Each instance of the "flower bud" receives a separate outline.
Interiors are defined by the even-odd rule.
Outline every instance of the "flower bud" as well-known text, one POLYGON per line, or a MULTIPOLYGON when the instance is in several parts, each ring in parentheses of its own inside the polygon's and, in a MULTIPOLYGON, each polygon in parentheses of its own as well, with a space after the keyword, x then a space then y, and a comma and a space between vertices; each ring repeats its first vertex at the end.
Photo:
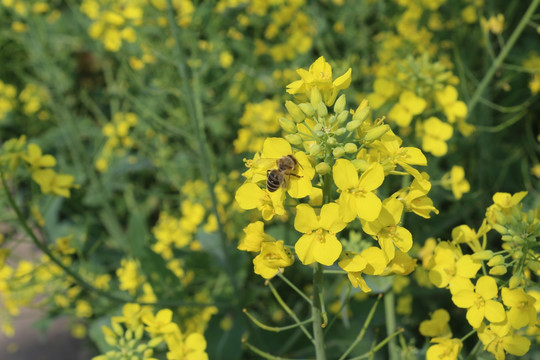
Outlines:
POLYGON ((314 143, 316 144, 311 145, 310 149, 309 150, 309 154, 313 156, 316 156, 321 153, 322 149, 322 147, 318 144, 314 143))
POLYGON ((507 268, 501 264, 490 269, 489 272, 490 275, 497 276, 506 274, 507 270, 507 268))
POLYGON ((303 142, 302 138, 299 135, 295 134, 287 134, 286 136, 285 134, 285 139, 291 144, 297 146, 301 145, 303 142))
POLYGON ((337 142, 335 138, 333 137, 331 137, 327 139, 327 144, 331 146, 333 146, 337 144, 337 142))
POLYGON ((346 97, 343 93, 336 101, 334 105, 334 111, 336 114, 340 113, 345 110, 344 109, 346 104, 346 97))
POLYGON ((345 155, 345 151, 343 147, 337 147, 333 149, 333 155, 335 158, 339 158, 345 155))
POLYGON ((503 226, 498 224, 494 224, 493 223, 492 228, 500 234, 502 235, 507 234, 507 229, 503 226))
POLYGON ((347 123, 346 127, 347 131, 352 132, 356 130, 357 128, 361 126, 362 122, 363 121, 356 120, 354 120, 347 123))
POLYGON ((391 130, 389 126, 385 124, 386 125, 381 125, 371 129, 368 131, 364 138, 365 141, 369 142, 374 141, 378 139, 388 131, 391 130))
POLYGON ((472 254, 472 258, 475 260, 488 260, 492 258, 493 256, 493 252, 490 250, 482 250, 484 251, 474 252, 476 253, 472 254))
POLYGON ((318 105, 322 102, 322 98, 319 90, 317 87, 313 87, 311 90, 310 102, 314 109, 317 109, 318 105))
POLYGON ((331 171, 331 167, 325 162, 320 162, 322 163, 317 164, 315 168, 315 170, 318 174, 323 175, 327 174, 331 171))
POLYGON ((356 110, 353 115, 353 120, 358 120, 362 122, 368 117, 370 109, 367 99, 364 99, 357 109, 356 110))
POLYGON ((496 255, 488 261, 487 265, 491 267, 497 266, 502 264, 504 263, 504 259, 502 255, 496 255))
POLYGON ((309 103, 300 103, 302 104, 298 104, 298 105, 302 111, 303 111, 306 116, 311 117, 314 115, 315 111, 314 107, 309 103))
POLYGON ((516 288, 521 285, 521 278, 515 275, 514 275, 510 278, 509 283, 509 288, 512 289, 516 288))
POLYGON ((314 125, 312 130, 315 132, 322 132, 324 128, 324 126, 320 123, 318 123, 314 125))
POLYGON ((349 112, 345 110, 341 112, 337 115, 337 120, 338 124, 342 124, 347 120, 349 113, 349 112))
POLYGON ((347 143, 344 145, 344 149, 346 153, 355 153, 358 149, 356 144, 352 143, 347 143))
POLYGON ((328 114, 328 110, 326 105, 322 102, 320 102, 317 107, 316 110, 317 110, 317 114, 319 118, 323 118, 327 116, 328 114))
POLYGON ((281 127, 284 131, 291 133, 296 133, 297 131, 297 129, 295 123, 289 119, 288 118, 280 117, 279 120, 278 120, 281 127))
POLYGON ((355 167, 357 171, 363 172, 369 168, 369 163, 366 161, 362 159, 355 159, 351 161, 355 167))
POLYGON ((340 136, 344 134, 346 131, 346 129, 344 128, 338 128, 335 132, 334 130, 334 134, 337 136, 340 136))
POLYGON ((305 118, 305 115, 299 107, 299 106, 292 102, 293 101, 287 100, 289 101, 286 101, 285 105, 289 113, 295 122, 298 123, 302 122, 305 118))

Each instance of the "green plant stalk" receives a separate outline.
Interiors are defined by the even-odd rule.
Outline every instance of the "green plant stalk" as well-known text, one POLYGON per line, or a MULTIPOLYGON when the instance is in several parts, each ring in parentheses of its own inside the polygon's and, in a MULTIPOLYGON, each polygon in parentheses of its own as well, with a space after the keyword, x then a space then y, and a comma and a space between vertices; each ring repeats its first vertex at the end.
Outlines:
POLYGON ((371 309, 368 315, 358 336, 357 337, 349 347, 343 354, 339 359, 340 360, 345 360, 346 357, 363 338, 368 327, 375 313, 377 307, 379 303, 382 296, 383 295, 379 295, 377 299, 371 309))
POLYGON ((469 116, 472 114, 473 110, 480 99, 480 97, 493 77, 495 73, 509 53, 529 21, 540 2, 540 0, 533 0, 529 6, 523 17, 511 35, 508 41, 495 60, 482 79, 472 96, 472 97, 467 105, 469 116))
POLYGON ((243 341, 243 344, 250 350, 264 359, 273 360, 287 360, 287 358, 286 358, 275 356, 263 351, 252 345, 246 341, 243 341))
MULTIPOLYGON (((395 295, 393 290, 389 290, 384 296, 385 321, 386 325, 387 336, 392 336, 396 331, 396 326, 395 303, 395 295)), ((391 338, 388 343, 389 349, 389 360, 398 360, 398 356, 397 345, 395 339, 391 338)))
POLYGON ((363 355, 349 359, 350 360, 358 360, 362 359, 367 358, 367 357, 372 358, 374 354, 390 341, 396 340, 395 339, 395 337, 400 334, 403 333, 403 329, 399 329, 390 335, 385 339, 372 348, 369 352, 363 355))
POLYGON ((322 311, 321 297, 320 297, 323 278, 322 265, 317 262, 314 263, 313 284, 312 316, 313 320, 313 332, 316 360, 326 360, 323 326, 322 311))
POLYGON ((175 25, 173 5, 171 0, 167 0, 167 8, 169 27, 175 43, 176 57, 175 66, 177 67, 183 88, 182 95, 186 98, 185 102, 190 118, 194 120, 194 125, 198 146, 198 150, 202 160, 198 162, 202 176, 208 188, 211 200, 213 213, 216 219, 220 240, 221 249, 224 257, 225 268, 235 294, 239 294, 239 290, 235 275, 232 269, 228 249, 226 236, 218 209, 218 202, 215 194, 214 183, 209 170, 213 166, 212 153, 208 147, 208 141, 206 137, 204 116, 201 98, 200 80, 197 72, 193 71, 192 79, 190 79, 186 68, 187 60, 184 52, 182 48, 178 33, 178 27, 175 25), (193 90, 190 86, 190 80, 193 80, 193 90))
POLYGON ((275 288, 269 280, 268 284, 274 296, 280 305, 287 313, 300 327, 305 334, 312 343, 314 341, 312 336, 302 324, 294 312, 290 308, 283 300, 275 288))
POLYGON ((250 320, 257 326, 264 330, 272 332, 276 332, 276 333, 292 329, 299 327, 303 327, 303 325, 311 323, 312 321, 311 319, 305 320, 304 321, 289 325, 281 327, 276 327, 267 325, 258 320, 255 316, 250 313, 245 309, 243 311, 250 320))
POLYGON ((278 276, 297 293, 308 302, 309 305, 312 306, 312 301, 299 289, 280 272, 278 272, 278 276))

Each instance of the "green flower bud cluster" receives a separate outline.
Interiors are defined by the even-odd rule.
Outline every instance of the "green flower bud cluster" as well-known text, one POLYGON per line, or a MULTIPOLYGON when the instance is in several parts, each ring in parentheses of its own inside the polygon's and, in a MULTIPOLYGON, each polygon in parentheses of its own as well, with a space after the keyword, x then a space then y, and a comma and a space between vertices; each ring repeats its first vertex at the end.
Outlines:
POLYGON ((120 360, 151 359, 153 355, 153 348, 160 344, 163 340, 163 337, 157 337, 147 342, 143 338, 144 332, 144 328, 142 324, 139 324, 134 330, 130 329, 124 329, 120 324, 113 321, 112 324, 112 329, 104 327, 105 341, 115 349, 111 350, 102 355, 95 357, 94 360, 120 360))

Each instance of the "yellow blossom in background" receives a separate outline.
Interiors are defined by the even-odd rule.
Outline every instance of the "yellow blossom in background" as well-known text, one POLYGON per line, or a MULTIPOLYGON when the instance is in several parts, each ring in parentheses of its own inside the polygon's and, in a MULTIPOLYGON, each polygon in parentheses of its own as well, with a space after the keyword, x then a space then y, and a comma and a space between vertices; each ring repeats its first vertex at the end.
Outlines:
POLYGON ((504 26, 504 15, 502 14, 497 14, 496 16, 492 16, 487 20, 484 18, 481 19, 482 27, 485 32, 491 32, 494 34, 501 34, 503 30, 504 26))
POLYGON ((420 323, 419 330, 422 335, 428 337, 449 337, 453 335, 449 326, 450 314, 444 309, 436 309, 431 315, 431 320, 425 320, 420 323))
POLYGON ((457 90, 454 86, 448 85, 442 90, 435 92, 435 98, 438 104, 443 110, 447 118, 448 122, 452 124, 459 120, 464 119, 467 115, 467 109, 466 104, 462 101, 458 100, 458 94, 457 90))
POLYGON ((443 122, 435 117, 429 117, 423 124, 422 149, 427 152, 429 152, 438 157, 443 156, 447 153, 448 149, 446 142, 448 140, 452 137, 453 131, 452 127, 448 124, 443 122))
POLYGON ((465 175, 463 167, 459 166, 453 166, 450 172, 446 173, 441 180, 441 185, 446 189, 451 189, 453 194, 456 199, 461 199, 462 195, 470 191, 470 186, 469 182, 465 179, 465 175))
POLYGON ((410 123, 415 115, 421 114, 424 110, 426 108, 427 102, 423 99, 417 96, 411 91, 405 91, 401 93, 399 98, 399 102, 392 107, 388 114, 388 118, 396 122, 398 126, 403 127, 407 127, 410 123))
POLYGON ((144 280, 144 276, 140 275, 138 270, 139 266, 138 262, 134 260, 126 259, 122 259, 120 268, 118 268, 116 272, 120 282, 120 289, 128 291, 133 296, 137 290, 144 280))
POLYGON ((154 335, 160 335, 170 333, 176 330, 178 326, 172 322, 172 318, 173 312, 169 309, 162 309, 155 315, 150 312, 143 314, 141 318, 143 322, 146 326, 145 330, 150 333, 154 335))
POLYGON ((62 174, 58 174, 49 168, 44 170, 37 170, 32 173, 32 179, 40 185, 41 192, 44 194, 52 193, 52 194, 68 198, 70 197, 70 189, 76 186, 73 183, 75 178, 71 175, 62 174))
POLYGON ((43 155, 41 148, 38 145, 30 143, 32 144, 28 144, 28 149, 27 154, 23 155, 22 158, 25 161, 32 167, 32 170, 38 170, 44 167, 52 167, 56 166, 56 159, 51 155, 43 155))

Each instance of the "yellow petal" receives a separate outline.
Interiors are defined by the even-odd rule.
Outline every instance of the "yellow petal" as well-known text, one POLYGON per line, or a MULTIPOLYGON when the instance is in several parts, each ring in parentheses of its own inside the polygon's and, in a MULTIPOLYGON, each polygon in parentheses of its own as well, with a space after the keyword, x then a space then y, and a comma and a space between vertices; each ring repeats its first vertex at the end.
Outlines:
POLYGON ((267 138, 264 142, 263 146, 263 150, 261 154, 261 158, 273 158, 278 159, 284 156, 291 155, 293 154, 291 146, 289 142, 282 138, 272 137, 271 138, 267 138))
POLYGON ((314 234, 305 234, 296 242, 295 246, 295 250, 296 254, 301 262, 305 265, 312 264, 315 260, 313 252, 313 248, 314 242, 318 241, 314 234))
POLYGON ((261 201, 260 198, 264 196, 264 191, 257 186, 256 184, 252 183, 245 183, 238 189, 235 195, 235 199, 239 205, 242 209, 247 210, 257 208, 261 201))
POLYGON ((358 184, 358 174, 353 164, 349 160, 343 159, 338 159, 333 167, 333 176, 334 182, 340 190, 344 191, 345 190, 355 188, 358 184))
POLYGON ((304 233, 308 233, 318 228, 319 228, 319 221, 317 217, 313 208, 307 204, 301 204, 296 207, 297 213, 295 219, 294 226, 297 231, 304 233))
POLYGON ((333 235, 326 233, 325 237, 323 242, 319 241, 318 239, 314 241, 313 251, 315 260, 320 263, 327 266, 331 266, 339 257, 341 253, 342 246, 339 240, 333 235))
POLYGON ((379 216, 382 207, 382 203, 380 199, 372 192, 367 193, 362 195, 358 195, 353 198, 355 203, 356 211, 359 218, 368 221, 374 221, 379 216))
POLYGON ((384 180, 384 170, 381 164, 377 163, 372 163, 364 173, 360 177, 358 181, 358 186, 362 188, 363 190, 368 191, 372 191, 380 187, 384 180))
POLYGON ((345 228, 347 224, 342 220, 340 215, 339 206, 337 203, 330 203, 324 205, 321 210, 319 218, 319 225, 324 229, 330 231, 335 234, 339 232, 345 228))

